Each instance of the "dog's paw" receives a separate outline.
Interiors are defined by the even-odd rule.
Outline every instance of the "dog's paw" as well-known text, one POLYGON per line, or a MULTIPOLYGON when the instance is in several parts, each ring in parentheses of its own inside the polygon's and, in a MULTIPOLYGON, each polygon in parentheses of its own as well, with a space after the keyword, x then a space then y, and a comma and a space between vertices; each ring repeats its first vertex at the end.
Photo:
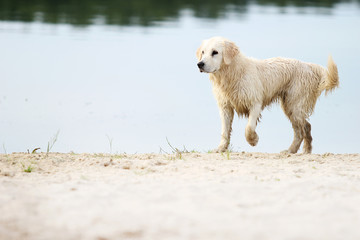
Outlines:
POLYGON ((306 143, 304 143, 303 150, 303 154, 311 154, 312 150, 312 147, 310 143, 310 145, 306 143))
POLYGON ((294 154, 298 152, 291 149, 286 149, 288 150, 284 150, 279 153, 284 154, 294 154))
POLYGON ((302 153, 305 154, 311 154, 312 150, 311 152, 311 149, 306 149, 304 148, 302 153))
POLYGON ((289 150, 287 149, 282 151, 281 150, 280 154, 290 154, 289 150))
POLYGON ((219 146, 219 147, 213 150, 212 152, 217 153, 221 153, 226 151, 227 149, 227 147, 221 146, 219 146))
POLYGON ((246 139, 248 143, 252 146, 256 146, 259 140, 259 138, 256 132, 254 131, 252 131, 248 129, 246 129, 246 139))

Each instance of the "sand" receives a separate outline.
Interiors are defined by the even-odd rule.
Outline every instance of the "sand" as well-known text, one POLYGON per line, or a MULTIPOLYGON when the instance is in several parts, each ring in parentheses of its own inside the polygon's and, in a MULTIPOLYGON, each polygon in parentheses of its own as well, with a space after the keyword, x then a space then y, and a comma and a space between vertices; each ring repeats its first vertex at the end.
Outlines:
POLYGON ((170 239, 252 239, 256 240, 267 239, 317 239, 360 239, 360 154, 325 154, 321 155, 246 153, 225 154, 204 153, 164 154, 116 154, 65 154, 61 153, 39 154, 16 153, 0 155, 0 239, 35 239, 92 239, 101 240, 124 239, 149 239, 153 240, 170 239))

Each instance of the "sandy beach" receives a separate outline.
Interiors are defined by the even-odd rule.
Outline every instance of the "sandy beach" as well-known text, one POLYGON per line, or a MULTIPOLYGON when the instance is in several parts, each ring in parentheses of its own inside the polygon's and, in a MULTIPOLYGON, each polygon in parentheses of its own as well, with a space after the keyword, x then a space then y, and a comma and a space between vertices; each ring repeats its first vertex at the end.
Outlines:
POLYGON ((101 240, 124 239, 254 239, 317 239, 360 239, 360 154, 324 154, 320 155, 248 153, 236 153, 126 154, 111 154, 17 153, 0 155, 0 239, 32 239, 92 239, 101 240))

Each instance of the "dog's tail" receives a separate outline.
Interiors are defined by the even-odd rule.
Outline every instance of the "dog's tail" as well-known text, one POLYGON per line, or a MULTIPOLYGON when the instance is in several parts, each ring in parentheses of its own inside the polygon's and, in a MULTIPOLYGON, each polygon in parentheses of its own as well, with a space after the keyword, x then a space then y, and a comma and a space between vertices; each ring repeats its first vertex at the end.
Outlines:
POLYGON ((329 54, 327 66, 327 70, 325 70, 325 76, 322 77, 319 88, 320 93, 325 90, 325 94, 332 91, 333 90, 337 87, 339 86, 339 79, 337 66, 330 55, 329 54))

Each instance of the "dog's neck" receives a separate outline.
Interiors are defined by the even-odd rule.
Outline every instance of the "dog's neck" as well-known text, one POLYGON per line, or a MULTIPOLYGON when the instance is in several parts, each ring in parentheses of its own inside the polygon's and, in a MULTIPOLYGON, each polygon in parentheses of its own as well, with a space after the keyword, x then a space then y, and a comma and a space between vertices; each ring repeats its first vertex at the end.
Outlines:
POLYGON ((214 83, 221 85, 228 84, 233 81, 240 79, 244 74, 246 69, 246 57, 240 53, 234 57, 230 63, 231 64, 225 64, 225 62, 223 62, 221 68, 217 71, 213 73, 210 74, 210 79, 214 81, 214 83))

